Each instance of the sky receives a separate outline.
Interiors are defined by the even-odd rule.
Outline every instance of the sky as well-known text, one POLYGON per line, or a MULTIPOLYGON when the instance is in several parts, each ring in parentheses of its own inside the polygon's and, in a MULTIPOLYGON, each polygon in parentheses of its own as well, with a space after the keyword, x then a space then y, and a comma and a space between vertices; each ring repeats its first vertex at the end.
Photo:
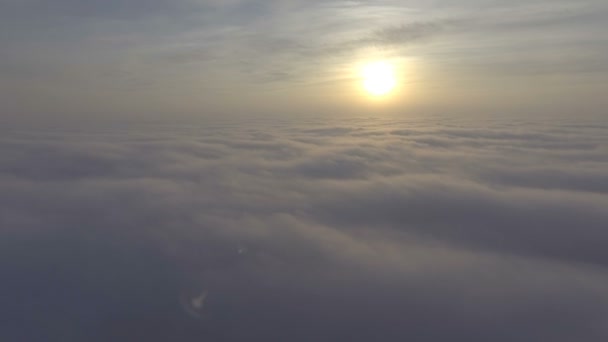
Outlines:
POLYGON ((605 34, 608 5, 604 0, 569 1, 561 0, 501 1, 497 0, 433 1, 381 0, 376 1, 210 0, 81 0, 1 0, 0 75, 1 102, 6 116, 36 120, 64 118, 186 118, 255 115, 295 116, 310 114, 335 116, 352 114, 420 112, 441 113, 448 111, 471 114, 528 115, 580 113, 595 116, 608 105, 604 93, 608 80, 608 42, 605 34), (389 101, 372 101, 361 91, 360 70, 362 65, 376 59, 393 62, 399 75, 399 86, 389 101))
POLYGON ((183 342, 393 342, 608 342, 608 80, 608 1, 518 0, 351 1, 137 0, 0 0, 0 341, 183 342))

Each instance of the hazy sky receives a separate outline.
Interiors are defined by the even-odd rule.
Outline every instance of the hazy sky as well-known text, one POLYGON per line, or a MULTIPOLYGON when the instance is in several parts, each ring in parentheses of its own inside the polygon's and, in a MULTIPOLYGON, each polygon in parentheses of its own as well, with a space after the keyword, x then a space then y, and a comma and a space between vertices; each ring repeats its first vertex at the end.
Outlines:
POLYGON ((1 0, 0 5, 0 99, 3 115, 24 117, 91 116, 152 116, 165 117, 268 113, 290 116, 305 113, 354 113, 380 110, 489 113, 587 113, 599 115, 608 104, 605 93, 608 82, 608 3, 603 0, 508 0, 425 1, 389 0, 368 1, 268 0, 1 0), (400 86, 390 98, 372 102, 362 91, 359 78, 361 65, 374 60, 386 60, 394 63, 399 72, 400 86))

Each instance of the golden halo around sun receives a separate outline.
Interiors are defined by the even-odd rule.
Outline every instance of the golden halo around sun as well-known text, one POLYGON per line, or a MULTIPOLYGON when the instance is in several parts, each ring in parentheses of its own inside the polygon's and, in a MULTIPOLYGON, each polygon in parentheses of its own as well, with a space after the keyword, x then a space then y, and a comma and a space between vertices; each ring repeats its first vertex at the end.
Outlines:
POLYGON ((361 71, 363 86, 367 93, 373 96, 377 96, 377 97, 386 95, 392 92, 397 85, 397 79, 395 70, 392 64, 382 61, 376 61, 364 65, 361 71))

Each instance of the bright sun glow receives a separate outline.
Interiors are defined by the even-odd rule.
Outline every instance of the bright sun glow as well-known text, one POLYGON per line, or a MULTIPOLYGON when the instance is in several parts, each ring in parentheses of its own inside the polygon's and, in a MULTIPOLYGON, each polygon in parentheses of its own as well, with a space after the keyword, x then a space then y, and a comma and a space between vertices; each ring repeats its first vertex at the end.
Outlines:
POLYGON ((386 62, 374 62, 364 66, 362 70, 363 82, 363 86, 368 93, 374 96, 382 96, 391 92, 397 86, 397 80, 395 71, 393 66, 386 62))

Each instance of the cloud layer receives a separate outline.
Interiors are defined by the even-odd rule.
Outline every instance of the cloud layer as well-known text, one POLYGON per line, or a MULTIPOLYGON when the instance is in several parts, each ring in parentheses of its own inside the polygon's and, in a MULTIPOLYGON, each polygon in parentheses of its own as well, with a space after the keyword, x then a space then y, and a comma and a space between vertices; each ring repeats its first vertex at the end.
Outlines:
POLYGON ((429 118, 416 120, 374 119, 287 121, 253 121, 247 125, 216 121, 193 125, 144 124, 83 129, 26 129, 5 134, 0 139, 0 272, 5 280, 0 298, 2 322, 10 322, 0 333, 3 340, 224 341, 407 341, 604 341, 608 335, 608 254, 604 245, 608 238, 608 126, 594 123, 555 122, 443 120, 429 118), (182 298, 194 298, 207 291, 200 317, 189 313, 182 298))

